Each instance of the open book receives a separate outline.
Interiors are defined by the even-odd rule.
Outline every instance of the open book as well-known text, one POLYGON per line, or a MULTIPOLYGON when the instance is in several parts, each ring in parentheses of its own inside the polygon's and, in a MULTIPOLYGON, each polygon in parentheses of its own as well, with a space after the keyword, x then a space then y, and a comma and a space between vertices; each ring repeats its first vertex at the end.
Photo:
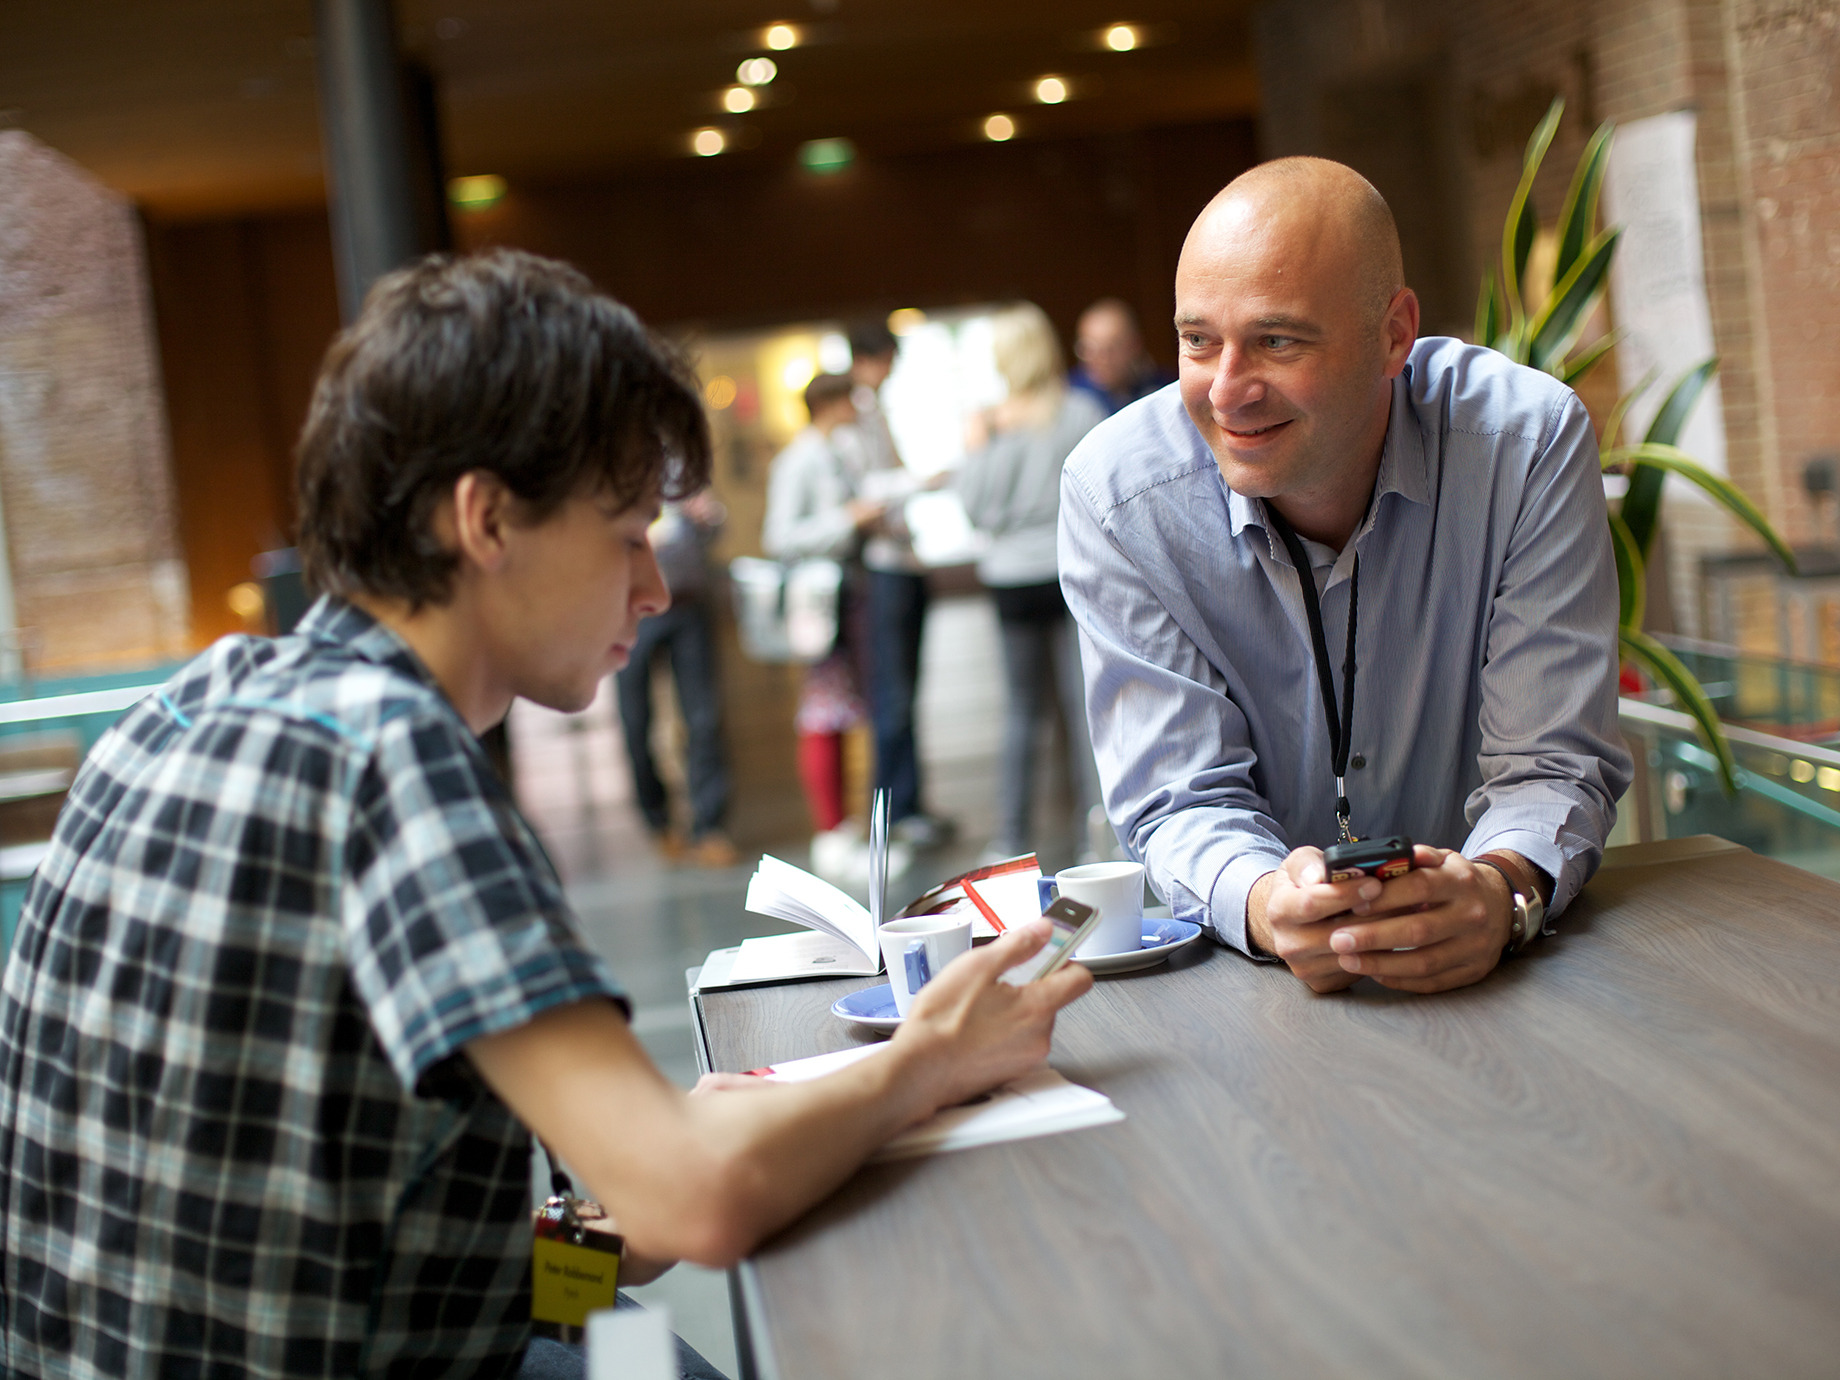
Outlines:
MULTIPOLYGON (((878 937, 870 910, 831 883, 771 855, 764 855, 750 882, 745 903, 749 911, 802 925, 803 932, 750 938, 738 946, 710 952, 697 981, 699 990, 811 978, 874 975, 882 970, 878 937)), ((1031 853, 963 873, 925 892, 897 914, 897 918, 945 913, 966 908, 976 910, 973 939, 988 938, 1040 914, 1035 880, 1041 875, 1037 858, 1031 853)))
MULTIPOLYGON (((872 1158, 872 1162, 888 1161, 1036 1137, 1121 1121, 1125 1116, 1104 1094, 1071 1082, 1046 1065, 967 1104, 945 1109, 888 1142, 872 1158)), ((817 1056, 785 1062, 749 1072, 776 1081, 802 1081, 820 1077, 888 1048, 885 1043, 874 1043, 817 1056)))

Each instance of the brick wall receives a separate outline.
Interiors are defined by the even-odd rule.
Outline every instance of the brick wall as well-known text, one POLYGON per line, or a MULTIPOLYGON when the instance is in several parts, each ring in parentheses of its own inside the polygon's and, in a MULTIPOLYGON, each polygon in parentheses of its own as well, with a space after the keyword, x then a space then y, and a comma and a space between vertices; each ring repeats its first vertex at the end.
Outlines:
MULTIPOLYGON (((1266 156, 1305 151, 1338 156, 1319 113, 1335 90, 1373 72, 1415 62, 1432 64, 1449 84, 1449 123, 1426 159, 1445 170, 1451 214, 1461 219, 1469 282, 1498 257, 1500 231, 1528 134, 1553 94, 1565 95, 1568 111, 1534 196, 1545 218, 1556 215, 1572 165, 1597 120, 1629 121, 1690 106, 1698 113, 1697 157, 1708 296, 1718 352, 1730 474, 1794 541, 1813 538, 1813 515, 1801 485, 1801 465, 1814 452, 1840 452, 1840 31, 1839 0, 1267 0, 1256 21, 1265 109, 1260 131, 1266 156)), ((1670 500, 1667 525, 1676 611, 1684 631, 1698 630, 1694 577, 1700 552, 1744 545, 1750 539, 1705 503, 1670 500)), ((1600 421, 1615 395, 1614 365, 1608 362, 1580 389, 1600 421)))
POLYGON ((181 655, 187 650, 186 581, 177 539, 166 433, 138 220, 129 204, 61 155, 16 131, 0 133, 0 501, 16 625, 25 635, 34 669, 54 673, 102 666, 146 663, 181 655))

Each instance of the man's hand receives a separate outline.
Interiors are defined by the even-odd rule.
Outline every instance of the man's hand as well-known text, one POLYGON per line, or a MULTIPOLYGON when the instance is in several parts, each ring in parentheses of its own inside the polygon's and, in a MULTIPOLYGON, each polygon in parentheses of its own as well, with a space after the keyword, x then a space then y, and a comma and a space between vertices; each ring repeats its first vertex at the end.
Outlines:
POLYGON ((897 1050, 921 1054, 915 1062, 937 1081, 929 1099, 935 1107, 952 1105, 1031 1071, 1048 1057, 1055 1013, 1090 989, 1094 978, 1081 964, 1069 962, 1047 978, 1017 986, 997 981, 1001 974, 1040 950, 1051 932, 1047 921, 1034 921, 1010 931, 995 942, 955 958, 920 992, 892 1042, 897 1050))
POLYGON ((1360 973, 1347 970, 1330 942, 1335 918, 1344 917, 1358 906, 1366 907, 1380 897, 1384 885, 1377 879, 1365 877, 1329 884, 1321 850, 1312 846, 1293 850, 1280 869, 1263 875, 1254 885, 1248 899, 1247 932, 1254 950, 1281 958, 1293 973, 1319 994, 1342 990, 1360 979, 1360 973))
POLYGON ((1384 883, 1367 877, 1336 884, 1326 883, 1321 852, 1311 847, 1294 851, 1281 869, 1256 882, 1248 907, 1248 935, 1256 945, 1279 957, 1317 993, 1341 990, 1365 975, 1399 990, 1427 993, 1447 990, 1477 982, 1497 965, 1509 937, 1513 903, 1506 879, 1495 868, 1477 865, 1456 852, 1419 845, 1415 850, 1414 870, 1384 883))

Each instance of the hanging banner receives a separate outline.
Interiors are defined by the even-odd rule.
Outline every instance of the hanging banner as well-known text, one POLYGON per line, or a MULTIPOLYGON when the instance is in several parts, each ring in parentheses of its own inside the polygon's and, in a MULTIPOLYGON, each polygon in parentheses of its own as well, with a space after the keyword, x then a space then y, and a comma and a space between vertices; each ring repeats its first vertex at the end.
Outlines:
MULTIPOLYGON (((1676 380, 1715 352, 1706 286, 1695 158, 1696 114, 1682 110, 1618 125, 1609 158, 1603 189, 1603 224, 1623 226, 1611 273, 1610 298, 1616 324, 1625 334, 1616 350, 1620 388, 1627 393, 1652 376, 1652 382, 1630 408, 1623 423, 1622 439, 1640 440, 1676 380)), ((1677 444, 1717 473, 1728 474, 1721 395, 1716 376, 1697 404, 1677 444)), ((1698 491, 1682 481, 1673 480, 1670 492, 1698 491)))

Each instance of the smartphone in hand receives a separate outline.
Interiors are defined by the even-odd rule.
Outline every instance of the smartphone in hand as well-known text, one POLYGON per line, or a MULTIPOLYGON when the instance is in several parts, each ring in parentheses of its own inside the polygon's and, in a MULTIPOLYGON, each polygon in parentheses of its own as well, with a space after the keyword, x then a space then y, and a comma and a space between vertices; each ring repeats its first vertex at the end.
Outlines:
POLYGON ((1333 884, 1368 874, 1384 881, 1404 874, 1413 867, 1413 841, 1407 836, 1390 836, 1334 845, 1323 851, 1327 880, 1333 884))
POLYGON ((1052 929, 1049 939, 1035 955, 1001 974, 999 980, 1017 986, 1047 977, 1071 958, 1079 944, 1085 940, 1098 921, 1099 913, 1095 908, 1065 897, 1059 897, 1042 912, 1042 918, 1049 921, 1052 929))

